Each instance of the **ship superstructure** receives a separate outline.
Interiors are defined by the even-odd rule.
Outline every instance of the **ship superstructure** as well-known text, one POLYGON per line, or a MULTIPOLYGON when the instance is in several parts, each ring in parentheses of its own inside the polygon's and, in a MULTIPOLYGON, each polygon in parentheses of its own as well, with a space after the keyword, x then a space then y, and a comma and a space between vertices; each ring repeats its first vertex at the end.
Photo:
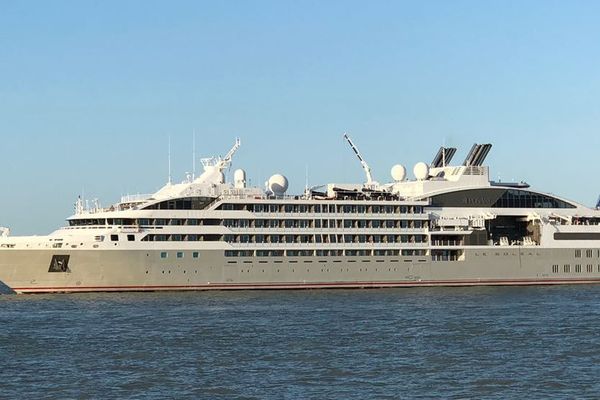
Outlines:
POLYGON ((168 183, 154 194, 123 197, 120 202, 108 208, 88 207, 82 199, 78 200, 75 214, 67 219, 68 225, 46 236, 12 237, 6 229, 0 231, 0 280, 17 293, 89 291, 235 289, 254 288, 390 287, 401 286, 600 283, 600 211, 556 196, 533 190, 525 183, 492 182, 484 162, 491 144, 474 145, 461 165, 451 165, 456 149, 442 146, 430 164, 419 163, 413 168, 414 179, 407 179, 405 166, 396 165, 391 168, 392 182, 382 185, 373 179, 370 168, 350 138, 344 135, 365 171, 367 182, 359 184, 327 184, 296 196, 288 195, 288 179, 277 173, 268 180, 265 188, 248 187, 245 170, 235 170, 232 183, 225 182, 225 173, 241 143, 238 139, 226 157, 202 159, 204 171, 198 178, 189 176, 181 183, 168 183))

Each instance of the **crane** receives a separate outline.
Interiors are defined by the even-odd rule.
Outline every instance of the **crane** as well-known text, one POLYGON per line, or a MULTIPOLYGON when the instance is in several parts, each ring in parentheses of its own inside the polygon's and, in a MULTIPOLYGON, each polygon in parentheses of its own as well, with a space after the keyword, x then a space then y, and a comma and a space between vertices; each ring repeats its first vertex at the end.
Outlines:
POLYGON ((218 163, 218 166, 221 171, 225 170, 230 164, 232 160, 233 156, 239 148, 241 144, 240 138, 236 138, 234 145, 222 160, 221 158, 218 163))
POLYGON ((219 157, 215 157, 200 159, 204 167, 214 167, 213 169, 221 172, 228 168, 231 163, 233 157, 236 152, 239 148, 241 144, 240 138, 236 138, 235 142, 233 146, 229 151, 223 158, 219 157))
POLYGON ((234 144, 224 158, 219 157, 203 158, 201 162, 204 168, 204 171, 193 183, 203 183, 220 184, 224 183, 224 177, 223 173, 230 165, 234 155, 241 145, 241 140, 237 137, 234 144))
POLYGON ((358 149, 347 134, 348 133, 344 133, 343 137, 347 141, 354 152, 358 158, 361 164, 361 165, 365 172, 367 180, 366 185, 372 185, 377 183, 373 181, 373 180, 370 167, 369 166, 363 158, 360 153, 358 149))

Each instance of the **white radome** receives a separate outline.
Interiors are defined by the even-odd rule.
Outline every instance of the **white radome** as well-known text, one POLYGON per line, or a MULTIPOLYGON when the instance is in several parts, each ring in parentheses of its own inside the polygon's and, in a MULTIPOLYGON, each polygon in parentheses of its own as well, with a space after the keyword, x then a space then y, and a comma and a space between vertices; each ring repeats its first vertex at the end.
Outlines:
POLYGON ((425 180, 428 178, 429 174, 429 167, 426 163, 422 162, 419 162, 414 166, 413 171, 414 174, 416 179, 420 181, 425 180))
POLYGON ((245 188, 246 186, 246 172, 242 169, 238 169, 234 171, 234 186, 237 188, 245 188))
POLYGON ((288 180, 286 177, 280 174, 275 174, 269 178, 268 183, 268 187, 271 192, 278 195, 284 194, 287 190, 289 185, 288 180))
POLYGON ((406 169, 403 165, 397 164, 391 168, 391 175, 394 181, 399 182, 403 181, 406 177, 406 169))

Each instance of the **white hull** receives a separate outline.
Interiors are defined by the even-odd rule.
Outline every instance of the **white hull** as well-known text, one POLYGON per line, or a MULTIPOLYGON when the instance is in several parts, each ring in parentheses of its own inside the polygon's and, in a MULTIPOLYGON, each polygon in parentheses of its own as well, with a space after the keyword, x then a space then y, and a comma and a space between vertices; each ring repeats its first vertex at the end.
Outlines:
MULTIPOLYGON (((0 264, 0 280, 17 293, 123 291, 204 290, 352 288, 367 288, 435 286, 524 285, 578 284, 600 283, 600 266, 599 249, 594 249, 592 258, 577 258, 573 249, 547 249, 520 247, 502 248, 494 247, 467 250, 463 261, 431 261, 429 257, 330 257, 321 259, 310 257, 285 257, 262 260, 257 257, 241 257, 235 260, 223 257, 221 251, 204 251, 200 259, 185 258, 166 261, 160 258, 160 250, 126 250, 83 250, 60 253, 70 255, 69 272, 49 272, 49 261, 56 252, 43 250, 18 250, 6 252, 0 264), (567 265, 570 272, 564 272, 567 265), (560 270, 553 269, 557 264, 560 270)), ((187 257, 191 252, 184 252, 187 257)))

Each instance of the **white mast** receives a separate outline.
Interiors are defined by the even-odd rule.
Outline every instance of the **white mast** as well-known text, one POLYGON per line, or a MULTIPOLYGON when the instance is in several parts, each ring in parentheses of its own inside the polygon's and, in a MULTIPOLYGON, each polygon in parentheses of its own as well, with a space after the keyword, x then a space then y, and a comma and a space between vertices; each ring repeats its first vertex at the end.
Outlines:
POLYGON ((171 166, 171 137, 169 133, 168 140, 168 183, 169 185, 172 183, 171 166))
POLYGON ((358 158, 361 164, 361 165, 365 172, 367 180, 366 184, 368 185, 372 185, 375 183, 373 180, 370 167, 369 166, 360 154, 359 150, 358 149, 347 134, 345 132, 343 136, 346 141, 347 141, 354 152, 358 158))
POLYGON ((192 180, 196 179, 195 178, 196 166, 196 143, 195 136, 196 138, 195 128, 193 131, 193 137, 192 156, 193 160, 192 167, 192 180))

